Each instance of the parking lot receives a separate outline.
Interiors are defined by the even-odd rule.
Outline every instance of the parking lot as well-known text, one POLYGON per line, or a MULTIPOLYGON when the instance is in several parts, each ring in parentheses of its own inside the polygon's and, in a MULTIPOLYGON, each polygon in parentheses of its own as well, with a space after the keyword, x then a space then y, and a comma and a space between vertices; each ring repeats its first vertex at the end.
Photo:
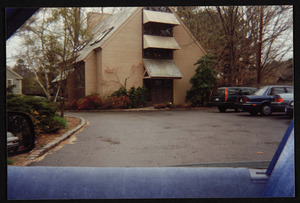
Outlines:
POLYGON ((236 113, 232 111, 221 113, 215 108, 206 108, 197 110, 175 111, 124 112, 93 112, 67 113, 68 116, 79 116, 86 119, 89 123, 84 129, 71 139, 69 143, 47 155, 43 160, 30 164, 37 166, 83 166, 118 167, 151 167, 164 166, 195 165, 203 163, 216 163, 270 161, 272 158, 291 120, 282 114, 275 114, 269 117, 259 116, 252 116, 247 112, 236 113))

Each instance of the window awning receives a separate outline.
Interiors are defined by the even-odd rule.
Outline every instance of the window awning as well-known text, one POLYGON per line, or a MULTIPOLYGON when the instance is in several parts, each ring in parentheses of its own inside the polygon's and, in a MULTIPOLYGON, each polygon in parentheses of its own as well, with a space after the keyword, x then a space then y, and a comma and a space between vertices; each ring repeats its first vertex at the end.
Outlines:
POLYGON ((176 41, 173 37, 155 36, 149 35, 144 35, 143 39, 144 43, 143 47, 144 49, 149 48, 153 48, 170 49, 181 49, 177 42, 176 41))
POLYGON ((143 23, 145 24, 149 22, 153 22, 160 23, 176 25, 180 25, 179 21, 177 19, 173 13, 160 12, 147 10, 144 10, 143 13, 143 23))
POLYGON ((179 79, 183 77, 180 71, 176 65, 173 60, 155 59, 143 59, 143 60, 148 76, 144 77, 147 78, 162 78, 179 79))

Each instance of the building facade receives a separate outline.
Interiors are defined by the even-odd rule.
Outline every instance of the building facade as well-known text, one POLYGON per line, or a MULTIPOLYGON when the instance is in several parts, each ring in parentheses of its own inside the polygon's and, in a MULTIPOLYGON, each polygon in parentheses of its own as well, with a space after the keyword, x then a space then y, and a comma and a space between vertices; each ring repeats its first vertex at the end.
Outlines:
POLYGON ((9 68, 6 68, 6 87, 8 88, 12 88, 12 93, 17 94, 22 94, 22 78, 23 80, 22 76, 21 76, 9 68))
POLYGON ((94 38, 80 50, 75 70, 68 79, 68 97, 70 101, 95 93, 105 96, 109 95, 123 86, 127 88, 144 86, 148 89, 149 95, 148 105, 157 103, 170 102, 177 104, 185 103, 186 91, 192 86, 189 82, 190 78, 195 74, 195 68, 194 64, 205 54, 204 50, 181 20, 171 8, 167 7, 128 7, 114 15, 105 15, 98 13, 93 13, 89 14, 90 29, 93 29, 94 38))

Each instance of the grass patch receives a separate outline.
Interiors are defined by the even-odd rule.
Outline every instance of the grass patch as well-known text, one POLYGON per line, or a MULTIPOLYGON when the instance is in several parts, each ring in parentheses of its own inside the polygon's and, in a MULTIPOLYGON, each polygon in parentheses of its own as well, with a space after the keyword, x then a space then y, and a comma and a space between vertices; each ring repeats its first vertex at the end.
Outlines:
POLYGON ((13 164, 13 160, 9 158, 7 158, 7 164, 9 165, 13 164))

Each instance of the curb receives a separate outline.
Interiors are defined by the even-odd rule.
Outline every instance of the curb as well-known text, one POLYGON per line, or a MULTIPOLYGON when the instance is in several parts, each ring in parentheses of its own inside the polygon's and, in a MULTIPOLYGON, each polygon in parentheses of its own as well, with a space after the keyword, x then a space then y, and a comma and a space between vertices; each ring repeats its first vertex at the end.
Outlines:
POLYGON ((162 111, 179 111, 196 110, 204 110, 213 109, 213 107, 209 108, 210 107, 203 107, 205 108, 199 107, 192 107, 190 108, 164 108, 160 109, 150 108, 142 108, 124 109, 117 109, 99 110, 67 110, 64 112, 76 112, 74 113, 83 112, 145 112, 162 111))
POLYGON ((43 155, 47 152, 49 151, 58 145, 62 142, 70 137, 75 133, 77 132, 86 125, 87 121, 81 117, 75 116, 71 116, 73 117, 81 119, 81 123, 77 126, 71 130, 70 130, 59 137, 56 138, 51 142, 44 146, 40 149, 39 149, 32 153, 28 156, 28 160, 32 160, 31 161, 43 155))

